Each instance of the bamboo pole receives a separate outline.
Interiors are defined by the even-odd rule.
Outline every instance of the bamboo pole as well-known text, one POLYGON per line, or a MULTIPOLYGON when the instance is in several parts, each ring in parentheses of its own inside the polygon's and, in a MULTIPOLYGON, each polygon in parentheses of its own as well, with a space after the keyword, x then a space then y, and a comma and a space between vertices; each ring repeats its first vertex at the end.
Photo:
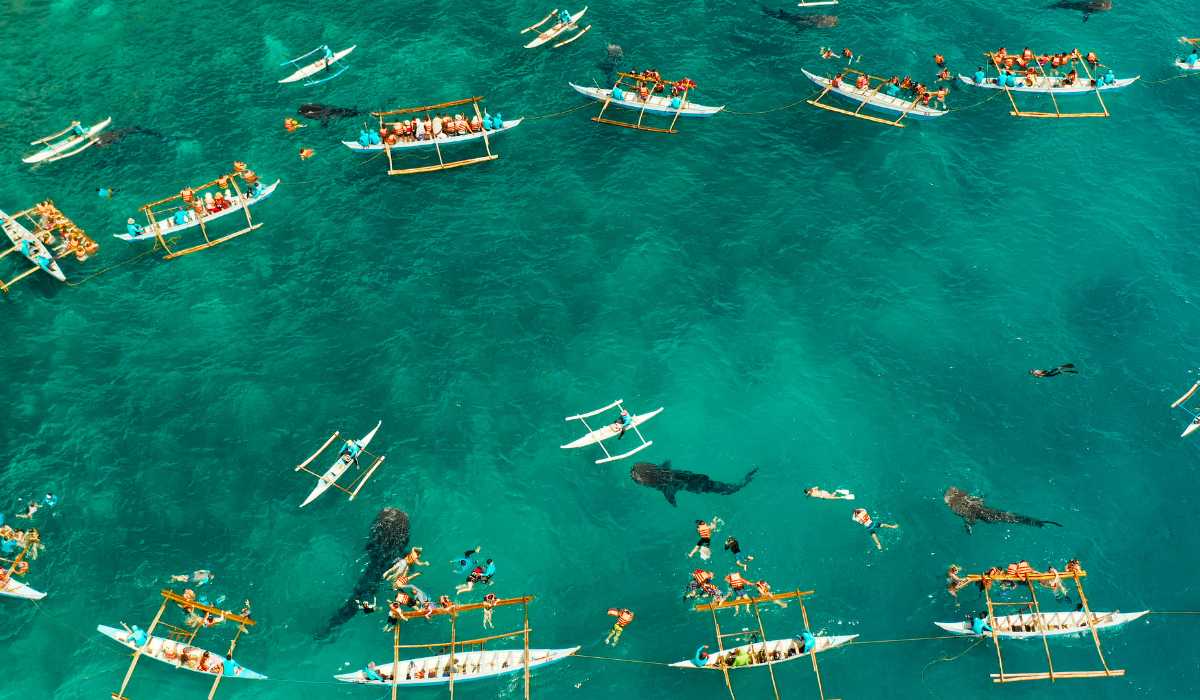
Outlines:
POLYGON ((1055 682, 1055 675, 1053 662, 1048 640, 1045 622, 1042 617, 1036 591, 1031 581, 1026 580, 1027 586, 1030 593, 1033 610, 1034 619, 1041 634, 1048 666, 1050 681, 1055 682))
POLYGON ((207 612, 223 617, 226 620, 237 622, 242 625, 253 626, 257 623, 253 619, 240 615, 212 606, 200 603, 183 597, 169 590, 165 589, 159 592, 166 601, 174 602, 182 606, 207 612))
MULTIPOLYGON (((516 598, 498 600, 491 604, 497 607, 516 605, 520 605, 534 600, 534 596, 525 596, 516 598)), ((483 609, 484 603, 473 603, 464 605, 456 605, 454 611, 457 613, 483 609)), ((426 611, 407 611, 401 613, 401 617, 406 620, 426 617, 426 611)), ((451 614, 451 611, 443 608, 435 608, 431 613, 432 616, 451 614)))
MULTIPOLYGON (((752 598, 747 602, 754 603, 758 603, 771 602, 796 598, 800 598, 813 595, 814 591, 793 591, 754 598, 752 598)), ((699 612, 708 611, 712 609, 721 609, 735 607, 746 604, 747 600, 740 602, 722 602, 697 605, 694 609, 699 612)))
POLYGON ((769 674, 771 681, 775 700, 781 700, 772 662, 771 655, 767 648, 767 639, 758 604, 752 602, 752 606, 760 631, 765 656, 769 674))
MULTIPOLYGON (((464 647, 477 644, 481 645, 490 641, 523 635, 526 631, 532 632, 531 628, 527 630, 521 629, 510 632, 481 638, 466 640, 461 640, 457 643, 460 647, 464 647)), ((441 648, 446 646, 444 642, 440 643, 414 644, 400 644, 399 649, 428 649, 441 648)))
POLYGON ((454 696, 455 649, 457 640, 456 635, 456 627, 457 613, 455 612, 450 615, 451 636, 448 662, 449 680, 449 691, 450 699, 453 700, 454 696))
MULTIPOLYGON (((142 654, 140 647, 134 651, 133 657, 118 692, 110 694, 114 700, 127 700, 124 694, 142 654)), ((146 633, 149 638, 152 635, 166 609, 168 601, 165 598, 160 607, 146 633)))
POLYGON ((988 610, 988 616, 989 624, 992 628, 992 636, 997 656, 1001 682, 1004 682, 1005 675, 1003 663, 1003 659, 999 640, 999 636, 996 630, 997 626, 994 611, 994 605, 990 595, 990 587, 987 580, 984 580, 983 590, 988 610))
MULTIPOLYGON (((820 700, 825 700, 823 688, 823 683, 817 659, 817 650, 815 646, 809 653, 818 686, 820 700)), ((808 617, 806 607, 803 600, 804 594, 797 590, 796 595, 802 615, 803 622, 806 630, 811 634, 811 628, 808 617)))
POLYGON ((391 700, 396 700, 397 695, 399 670, 400 628, 402 620, 397 620, 394 625, 393 665, 392 670, 392 679, 391 700))
MULTIPOLYGON (((708 609, 711 613, 714 626, 718 652, 717 663, 723 674, 726 687, 732 700, 736 700, 736 695, 732 687, 728 666, 725 662, 724 655, 724 647, 723 636, 717 615, 717 606, 709 606, 708 609)), ((698 606, 696 610, 701 610, 698 606)))
POLYGON ((523 604, 523 645, 524 649, 523 653, 524 667, 523 675, 524 687, 524 696, 525 700, 529 700, 530 696, 530 665, 529 642, 529 619, 528 614, 529 610, 528 601, 523 604))
POLYGON ((676 112, 668 128, 668 132, 675 133, 675 125, 678 119, 686 105, 687 96, 690 88, 686 88, 680 98, 680 107, 676 112))
MULTIPOLYGON (((485 146, 485 150, 488 156, 492 156, 493 155, 490 149, 490 140, 486 128, 481 127, 482 136, 485 146)), ((482 121, 482 116, 479 109, 478 101, 474 101, 472 103, 476 117, 482 121)))
POLYGON ((1075 571, 1074 578, 1085 616, 1087 622, 1099 657, 1104 669, 1106 675, 1112 673, 1106 661, 1098 635, 1095 625, 1095 620, 1084 592, 1080 578, 1081 572, 1075 571))
POLYGON ((371 113, 372 115, 381 117, 422 112, 428 112, 432 110, 449 108, 469 103, 475 101, 480 101, 484 97, 478 96, 459 100, 431 105, 391 110, 371 113))

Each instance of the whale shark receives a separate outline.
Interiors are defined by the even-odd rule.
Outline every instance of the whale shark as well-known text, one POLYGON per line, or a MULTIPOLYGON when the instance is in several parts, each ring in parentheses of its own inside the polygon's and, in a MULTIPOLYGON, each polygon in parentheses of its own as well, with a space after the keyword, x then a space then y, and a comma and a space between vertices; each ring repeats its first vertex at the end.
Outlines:
POLYGON ((306 103, 301 105, 298 109, 299 114, 309 119, 320 120, 323 125, 327 125, 330 119, 338 117, 352 117, 357 116, 361 113, 355 108, 349 108, 337 107, 316 103, 306 103))
POLYGON ((968 533, 972 532, 973 525, 977 522, 1021 524, 1039 527, 1050 524, 1062 527, 1061 523, 1048 520, 1043 520, 996 509, 987 506, 981 497, 971 495, 953 486, 948 488, 944 494, 944 501, 954 513, 963 518, 968 533))
POLYGON ((1086 22, 1093 13, 1100 12, 1104 12, 1112 10, 1112 0, 1061 0, 1049 6, 1048 9, 1063 9, 1083 12, 1083 21, 1086 22))
POLYGON ((323 633, 318 637, 325 637, 335 628, 352 619, 359 610, 356 601, 369 599, 374 596, 384 573, 395 561, 407 554, 409 539, 409 519, 407 514, 399 509, 388 507, 380 511, 371 526, 365 548, 367 555, 367 563, 352 592, 343 604, 331 617, 323 633))
POLYGON ((760 7, 766 16, 786 22, 801 30, 816 28, 832 28, 838 26, 838 19, 836 15, 818 14, 813 15, 791 12, 781 9, 773 10, 765 6, 760 7))
POLYGON ((661 491, 672 506, 677 506, 676 495, 680 490, 695 493, 714 493, 726 495, 736 493, 749 484, 758 468, 749 471, 739 485, 715 481, 706 475, 680 470, 673 469, 669 460, 660 465, 642 462, 636 463, 631 470, 631 477, 635 483, 661 491))

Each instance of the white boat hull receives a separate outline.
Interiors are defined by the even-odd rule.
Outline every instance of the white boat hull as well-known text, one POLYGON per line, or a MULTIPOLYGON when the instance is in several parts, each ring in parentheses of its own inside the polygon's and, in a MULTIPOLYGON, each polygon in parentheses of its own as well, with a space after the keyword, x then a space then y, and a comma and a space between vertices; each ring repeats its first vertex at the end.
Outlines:
MULTIPOLYGON (((390 146, 392 151, 411 149, 433 148, 436 142, 438 148, 474 141, 482 139, 485 132, 489 139, 500 133, 516 127, 522 122, 524 118, 518 118, 513 120, 505 120, 500 128, 447 137, 442 139, 429 139, 422 141, 402 141, 390 146)), ((342 141, 344 145, 353 151, 365 153, 384 151, 387 147, 383 144, 375 144, 364 146, 356 141, 342 141)))
MULTIPOLYGON (((347 461, 340 456, 335 462, 323 475, 305 500, 299 505, 302 508, 314 501, 337 482, 349 467, 353 464, 353 460, 347 461)), ((371 431, 357 442, 362 450, 366 449, 381 426, 381 420, 371 431)))
MULTIPOLYGON (((469 651, 453 655, 456 665, 454 676, 455 684, 491 678, 524 671, 524 649, 508 650, 469 651)), ((450 680, 449 669, 450 655, 441 655, 399 661, 400 676, 394 684, 400 686, 427 686, 448 684, 450 680), (422 678, 412 677, 421 672, 422 678)), ((562 649, 529 649, 529 668, 533 670, 558 662, 576 653, 580 646, 562 649)), ((393 680, 367 680, 362 671, 336 675, 334 679, 345 682, 381 686, 392 686, 393 680)), ((391 678, 395 664, 390 662, 377 667, 381 674, 391 678)))
POLYGON ((639 111, 662 116, 673 117, 678 113, 680 117, 709 117, 725 109, 724 105, 715 107, 702 105, 689 102, 684 102, 681 109, 672 107, 670 96, 652 95, 644 102, 639 99, 636 94, 626 90, 623 99, 612 99, 612 88, 587 87, 569 83, 572 88, 581 94, 595 100, 603 102, 607 101, 613 106, 639 111))
POLYGON ((97 143, 96 136, 111 124, 112 118, 110 117, 86 129, 83 136, 65 137, 64 141, 58 142, 22 159, 23 163, 32 164, 43 162, 51 162, 66 158, 77 154, 97 143))
POLYGON ((557 23, 539 34, 536 38, 529 42, 523 47, 528 49, 535 48, 551 41, 556 38, 565 31, 578 26, 577 23, 587 11, 589 7, 585 6, 582 10, 572 15, 570 24, 557 23))
POLYGON ((0 224, 9 240, 27 260, 60 281, 66 282, 66 277, 49 249, 29 229, 0 210, 0 224), (40 256, 45 256, 51 260, 47 269, 39 266, 36 259, 40 256), (31 252, 28 256, 21 250, 23 241, 29 241, 31 252))
POLYGON ((1116 80, 1114 83, 1098 87, 1087 84, 1087 79, 1082 77, 1073 84, 1068 86, 1060 86, 1062 76, 1040 76, 1036 78, 1033 86, 1028 86, 1020 76, 1014 76, 1018 84, 1014 87, 1004 88, 996 83, 994 78, 987 78, 983 84, 974 82, 974 78, 960 74, 958 78, 962 83, 983 89, 1000 90, 1006 89, 1015 93, 1047 94, 1060 95, 1072 95, 1118 90, 1132 84, 1138 80, 1140 76, 1116 80))
MULTIPOLYGON (((817 644, 816 649, 799 653, 799 647, 803 640, 796 638, 770 640, 765 643, 750 644, 727 648, 723 653, 710 654, 704 666, 697 666, 690 660, 683 660, 669 665, 678 668, 701 668, 713 670, 721 670, 717 663, 722 656, 745 650, 753 655, 764 650, 769 654, 778 651, 782 657, 778 659, 771 659, 771 664, 775 665, 806 657, 813 653, 820 653, 847 644, 859 635, 845 635, 841 636, 816 636, 817 644)), ((729 670, 738 670, 766 666, 766 663, 756 661, 746 666, 736 667, 729 666, 729 670)))
POLYGON ((327 63, 323 58, 300 68, 287 77, 278 81, 279 84, 292 83, 310 77, 335 64, 356 49, 356 44, 346 49, 334 53, 327 63))
MULTIPOLYGON (((227 678, 237 678, 251 680, 264 680, 268 677, 238 665, 235 673, 217 673, 210 670, 205 671, 181 665, 178 660, 169 660, 165 657, 170 649, 176 654, 185 648, 190 650, 189 657, 198 659, 207 650, 156 636, 151 636, 147 644, 140 648, 142 656, 150 658, 178 669, 211 676, 221 675, 227 678)), ((127 639, 128 634, 125 630, 98 624, 97 631, 132 651, 139 651, 138 647, 127 639)), ((225 655, 208 652, 217 660, 224 661, 225 655)))
POLYGON ((1196 71, 1200 69, 1200 62, 1193 65, 1189 65, 1184 59, 1178 59, 1175 61, 1175 65, 1182 70, 1196 71))
POLYGON ((40 600, 46 597, 46 593, 38 591, 19 581, 14 578, 10 578, 0 589, 0 595, 27 600, 40 600))
MULTIPOLYGON (((997 636, 1003 639, 1039 638, 1043 635, 1042 628, 1044 624, 1046 636, 1058 636, 1089 633, 1086 614, 1082 611, 1069 611, 1071 612, 1033 613, 996 617, 993 625, 995 632, 985 632, 983 636, 997 636)), ((1136 613, 1104 612, 1093 613, 1094 625, 1097 629, 1104 629, 1121 625, 1146 615, 1149 611, 1141 611, 1136 613)), ((952 623, 934 622, 938 627, 953 634, 968 636, 974 636, 970 623, 964 621, 952 623)))
MULTIPOLYGON (((114 234, 114 237, 128 242, 152 239, 156 237, 156 233, 161 231, 165 235, 193 228, 199 225, 200 220, 193 211, 188 210, 187 222, 175 226, 171 217, 157 220, 154 226, 145 226, 141 234, 133 235, 128 233, 114 234)), ((206 213, 203 219, 206 225, 215 220, 242 211, 243 205, 235 195, 231 200, 231 206, 215 213, 206 213)), ((281 180, 277 180, 265 187, 261 193, 252 197, 246 197, 246 206, 251 206, 268 198, 275 191, 281 180)))
POLYGON ((1200 416, 1191 422, 1185 429, 1181 434, 1181 438, 1185 438, 1187 437, 1200 428, 1200 416))
MULTIPOLYGON (((581 438, 561 446, 562 449, 574 449, 596 444, 617 436, 620 432, 619 428, 610 423, 600 428, 593 430, 581 438)), ((648 413, 633 416, 633 426, 639 426, 661 413, 664 409, 660 408, 648 413)))
MULTIPOLYGON (((923 105, 913 105, 913 100, 890 96, 882 92, 876 92, 873 88, 861 89, 844 79, 838 87, 829 89, 831 93, 860 104, 865 102, 867 107, 875 111, 897 115, 904 114, 906 119, 931 119, 945 115, 948 111, 923 105)), ((801 69, 804 75, 823 89, 829 87, 830 79, 801 69)))

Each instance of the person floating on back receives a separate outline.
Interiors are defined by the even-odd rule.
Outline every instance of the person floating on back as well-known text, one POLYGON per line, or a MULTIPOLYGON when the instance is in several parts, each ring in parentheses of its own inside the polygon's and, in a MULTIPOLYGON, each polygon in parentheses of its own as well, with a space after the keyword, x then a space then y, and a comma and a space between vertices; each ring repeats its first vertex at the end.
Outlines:
POLYGON ((806 488, 804 492, 806 496, 813 498, 829 500, 855 500, 854 494, 847 489, 837 489, 831 492, 824 490, 817 486, 806 488))
POLYGON ((1030 369, 1029 374, 1037 378, 1045 378, 1057 376, 1064 373, 1077 374, 1078 372, 1073 364, 1068 363, 1049 369, 1030 369))

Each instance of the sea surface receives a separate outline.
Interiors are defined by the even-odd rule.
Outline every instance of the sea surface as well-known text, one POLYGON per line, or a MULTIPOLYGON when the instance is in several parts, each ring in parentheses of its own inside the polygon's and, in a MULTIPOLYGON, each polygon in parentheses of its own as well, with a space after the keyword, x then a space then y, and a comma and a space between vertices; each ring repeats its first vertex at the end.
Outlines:
MULTIPOLYGON (((927 638, 982 604, 969 588, 957 608, 942 588, 949 563, 973 572, 1027 558, 1038 569, 1080 558, 1094 610, 1198 611, 1197 444, 1177 438, 1191 417, 1169 404, 1199 378, 1200 316, 1197 312, 1200 77, 1177 79, 1178 36, 1200 34, 1193 1, 1117 0, 1114 11, 1093 16, 1036 2, 846 0, 831 9, 767 2, 770 12, 838 14, 837 28, 811 30, 767 14, 757 1, 592 2, 589 34, 564 49, 523 50, 521 30, 553 9, 546 3, 286 2, 211 4, 5 0, 0 7, 0 208, 10 212, 50 197, 102 245, 87 265, 64 264, 75 285, 33 276, 1 300, 0 508, 10 520, 26 499, 53 490, 62 503, 34 519, 46 545, 27 581, 50 594, 39 604, 0 598, 0 699, 99 698, 118 688, 130 654, 94 631, 97 624, 149 624, 169 575, 210 568, 229 608, 250 597, 258 624, 237 646, 238 660, 272 679, 222 683, 223 698, 381 698, 385 689, 338 685, 331 675, 391 658, 381 614, 356 618, 323 640, 316 637, 359 578, 370 522, 385 505, 404 509, 431 565, 417 582, 437 596, 461 581, 447 562, 476 544, 499 565, 494 585, 459 597, 530 595, 534 647, 582 646, 581 655, 660 663, 684 659, 713 638, 712 619, 682 601, 696 519, 718 515, 755 557, 749 573, 781 590, 816 590, 805 604, 814 630, 886 643, 853 645, 818 658, 827 698, 1184 698, 1200 693, 1198 617, 1157 613, 1102 637, 1107 661, 1125 677, 994 686, 991 643, 927 638), (828 73, 820 47, 852 47, 868 72, 934 78, 933 53, 970 74, 988 49, 1041 51, 1094 50, 1122 76, 1142 74, 1137 86, 1104 97, 1111 119, 1016 120, 1003 96, 953 85, 948 116, 895 129, 811 108, 802 66, 828 73), (305 101, 376 110, 433 103, 481 95, 489 111, 529 121, 492 141, 499 160, 443 173, 388 178, 384 163, 343 149, 363 120, 343 119, 286 134, 281 121, 305 101), (264 227, 217 248, 173 261, 113 238, 141 205, 226 173, 236 158, 281 187, 252 213, 264 227), (636 132, 590 122, 597 110, 567 86, 607 82, 607 44, 623 47, 620 65, 696 80, 695 102, 729 107, 710 120, 681 120, 676 136, 636 132), (336 429, 357 437, 383 420, 372 449, 388 459, 353 503, 335 491, 300 511, 314 479, 292 471, 336 429), (599 449, 559 450, 582 430, 562 418, 622 398, 634 412, 666 407, 643 431, 654 444, 633 459, 596 466, 599 449), (112 115, 114 128, 149 130, 60 162, 30 168, 19 161, 35 137, 112 115), (757 467, 752 483, 734 495, 680 493, 678 508, 628 476, 639 459, 737 482, 757 467), (278 85, 283 62, 320 44, 358 46, 344 75, 320 86, 278 85), (979 524, 971 535, 941 501, 951 484, 984 496, 991 505, 1063 524, 1040 528, 979 524), (610 607, 630 607, 638 616, 615 649, 603 645, 610 607), (878 552, 849 514, 855 505, 892 524, 878 552), (854 504, 805 499, 810 485, 854 490, 854 504), (1067 362, 1081 373, 1036 381, 1026 371, 1067 362)), ((579 657, 534 674, 535 698, 717 698, 726 693, 719 674, 579 657)), ((126 694, 133 699, 204 697, 208 680, 143 660, 126 694)), ((1057 671, 1101 668, 1088 637, 1053 641, 1057 671)), ((776 668, 784 698, 819 697, 810 663, 776 668)), ((1007 671, 1044 671, 1041 643, 1004 644, 1007 671)), ((768 636, 787 637, 804 627, 797 606, 763 608, 768 636)), ((456 687, 461 698, 521 697, 519 678, 456 687)), ((767 673, 737 673, 737 698, 772 698, 767 673)), ((445 619, 405 626, 411 644, 449 640, 445 619)), ((521 626, 519 611, 499 610, 496 632, 521 626)), ((197 640, 222 651, 231 630, 218 628, 197 640)), ((733 563, 720 549, 705 566, 723 578, 733 563)), ((463 615, 456 635, 475 635, 480 618, 463 615)), ((24 268, 13 255, 0 261, 5 279, 24 268)), ((724 630, 758 625, 751 618, 726 616, 724 630)))

